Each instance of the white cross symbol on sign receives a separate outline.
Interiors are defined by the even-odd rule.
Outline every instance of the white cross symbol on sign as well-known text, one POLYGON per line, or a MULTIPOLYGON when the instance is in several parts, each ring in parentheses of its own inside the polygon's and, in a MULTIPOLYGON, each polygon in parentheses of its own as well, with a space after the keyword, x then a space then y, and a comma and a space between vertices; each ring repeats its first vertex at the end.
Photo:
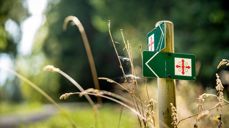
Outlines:
POLYGON ((177 58, 175 58, 175 68, 174 66, 175 70, 175 75, 186 76, 192 76, 191 67, 191 59, 177 58))
POLYGON ((148 38, 148 43, 149 41, 148 46, 148 50, 150 51, 154 51, 154 34, 152 35, 148 38))

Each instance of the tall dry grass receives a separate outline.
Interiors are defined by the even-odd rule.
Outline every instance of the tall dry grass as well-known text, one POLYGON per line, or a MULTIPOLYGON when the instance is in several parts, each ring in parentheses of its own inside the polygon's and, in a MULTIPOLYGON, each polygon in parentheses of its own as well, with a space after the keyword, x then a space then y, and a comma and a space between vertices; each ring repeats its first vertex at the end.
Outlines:
MULTIPOLYGON (((73 16, 70 16, 65 19, 64 26, 65 29, 69 21, 71 21, 77 26, 80 31, 85 47, 89 61, 92 75, 95 86, 95 89, 91 88, 86 90, 72 78, 66 73, 58 68, 49 65, 44 68, 44 70, 58 73, 64 77, 71 82, 74 86, 78 88, 79 92, 67 92, 61 95, 60 98, 62 100, 67 100, 71 96, 84 96, 93 108, 95 115, 95 122, 94 127, 98 127, 97 123, 98 123, 97 119, 99 116, 99 110, 94 102, 89 96, 94 96, 108 99, 120 105, 134 113, 138 119, 138 123, 140 128, 155 128, 160 121, 157 117, 157 103, 160 102, 151 97, 149 92, 153 91, 148 88, 146 79, 136 75, 135 66, 133 57, 132 53, 133 53, 130 42, 126 38, 123 30, 121 28, 120 32, 122 39, 124 50, 127 56, 121 57, 116 47, 115 40, 112 35, 111 28, 111 21, 108 22, 108 28, 111 41, 113 47, 117 57, 121 71, 125 80, 121 83, 118 82, 106 77, 98 77, 95 66, 92 53, 90 49, 89 42, 87 38, 83 27, 78 18, 73 16), (108 82, 112 85, 120 87, 118 89, 124 90, 126 93, 115 94, 117 93, 109 92, 104 90, 100 90, 99 84, 99 80, 104 80, 108 82), (131 74, 125 73, 123 66, 121 62, 123 58, 124 58, 130 62, 131 74), (141 93, 142 92, 148 95, 144 99, 141 93), (144 87, 144 89, 140 88, 144 87)), ((191 112, 183 116, 179 116, 184 113, 180 113, 179 107, 180 103, 177 104, 178 109, 171 103, 171 109, 172 113, 171 117, 173 121, 172 123, 174 128, 180 128, 185 126, 182 123, 191 121, 192 127, 196 128, 200 127, 204 127, 205 124, 201 122, 206 122, 206 118, 210 118, 212 114, 216 117, 214 121, 217 128, 226 127, 223 118, 224 112, 223 108, 227 106, 229 103, 224 97, 223 92, 224 88, 220 79, 220 75, 216 74, 216 94, 210 93, 204 93, 199 96, 196 100, 197 105, 195 109, 196 113, 191 112), (212 106, 207 103, 210 99, 214 101, 212 106)), ((19 77, 22 80, 26 82, 33 88, 42 95, 59 109, 63 110, 52 98, 36 85, 17 72, 4 68, 7 71, 12 73, 19 77)), ((229 60, 223 59, 219 64, 217 68, 224 66, 229 66, 229 60)), ((76 126, 70 118, 69 120, 73 127, 76 126)), ((156 88, 154 88, 153 92, 157 93, 156 88)), ((165 123, 164 126, 166 128, 168 127, 165 123)), ((138 50, 141 52, 141 48, 138 50)), ((121 119, 121 113, 120 115, 120 121, 121 119)))
MULTIPOLYGON (((100 88, 100 87, 99 83, 96 69, 94 60, 92 52, 90 46, 86 33, 82 24, 78 18, 74 16, 69 16, 65 18, 63 26, 63 29, 66 30, 67 28, 68 23, 71 22, 78 27, 79 31, 80 31, 83 42, 86 52, 88 58, 89 64, 91 71, 92 76, 95 87, 95 88, 99 90, 100 88)), ((101 98, 97 97, 98 103, 102 103, 101 98)))
POLYGON ((60 111, 62 112, 64 116, 69 122, 73 128, 76 128, 77 126, 75 122, 71 119, 68 112, 63 108, 59 105, 58 104, 55 100, 51 97, 43 90, 37 85, 35 84, 31 81, 21 74, 7 67, 4 67, 0 65, 0 69, 1 69, 12 74, 16 76, 21 80, 28 84, 31 87, 37 92, 41 94, 43 96, 60 111))

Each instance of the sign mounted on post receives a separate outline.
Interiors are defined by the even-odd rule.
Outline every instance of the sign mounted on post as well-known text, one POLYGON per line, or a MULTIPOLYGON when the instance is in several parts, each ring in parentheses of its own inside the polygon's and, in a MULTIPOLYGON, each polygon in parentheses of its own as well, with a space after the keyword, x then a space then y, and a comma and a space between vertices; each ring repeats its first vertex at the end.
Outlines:
POLYGON ((184 76, 192 76, 192 71, 191 73, 192 68, 191 64, 192 60, 190 59, 184 58, 180 58, 176 57, 178 58, 174 58, 174 64, 175 68, 174 66, 175 72, 174 71, 175 75, 184 76))
POLYGON ((143 54, 143 76, 148 77, 154 77, 165 78, 166 76, 166 68, 165 70, 166 64, 166 59, 165 54, 158 52, 144 51, 143 54))
POLYGON ((165 29, 166 31, 165 25, 166 24, 162 23, 159 25, 150 32, 147 35, 147 41, 148 47, 148 51, 154 51, 154 52, 163 50, 166 46, 165 39, 165 29))
POLYGON ((191 80, 195 79, 195 56, 187 54, 180 54, 174 53, 174 32, 173 23, 170 21, 160 21, 156 23, 155 27, 152 31, 147 34, 147 44, 148 50, 143 52, 143 58, 142 62, 143 70, 143 76, 148 77, 157 77, 158 89, 158 115, 160 122, 156 123, 160 126, 155 127, 163 128, 165 125, 169 127, 173 127, 172 124, 173 120, 169 117, 173 114, 170 110, 171 106, 171 102, 175 107, 176 105, 175 81, 173 79, 191 80))
POLYGON ((168 53, 158 52, 144 51, 143 54, 143 76, 148 77, 168 78, 177 79, 190 80, 194 80, 195 78, 195 57, 194 55, 186 54, 168 53))

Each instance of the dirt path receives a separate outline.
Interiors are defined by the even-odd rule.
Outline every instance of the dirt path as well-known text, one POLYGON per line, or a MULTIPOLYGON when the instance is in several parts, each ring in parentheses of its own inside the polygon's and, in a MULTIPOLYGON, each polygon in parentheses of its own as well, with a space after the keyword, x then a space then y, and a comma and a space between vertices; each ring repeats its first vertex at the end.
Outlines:
POLYGON ((0 128, 16 128, 20 126, 20 125, 24 125, 32 123, 39 121, 44 120, 52 116, 57 112, 56 108, 52 107, 54 106, 49 105, 45 105, 42 110, 43 111, 38 112, 22 114, 14 114, 1 116, 0 114, 0 128))

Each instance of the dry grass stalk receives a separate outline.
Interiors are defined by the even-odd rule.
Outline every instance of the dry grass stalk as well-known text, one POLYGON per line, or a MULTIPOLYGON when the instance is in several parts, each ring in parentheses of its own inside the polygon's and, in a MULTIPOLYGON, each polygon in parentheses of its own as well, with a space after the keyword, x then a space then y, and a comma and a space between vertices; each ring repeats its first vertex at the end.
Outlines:
MULTIPOLYGON (((197 113, 182 119, 178 121, 178 125, 182 122, 188 119, 198 116, 200 113, 199 112, 197 113)), ((210 111, 209 112, 213 110, 218 108, 218 102, 216 105, 206 110, 206 111, 210 111)), ((222 107, 228 105, 229 105, 229 101, 228 101, 224 99, 225 104, 222 105, 222 107)), ((218 97, 216 95, 212 94, 206 94, 209 96, 218 97)))
POLYGON ((198 126, 196 122, 194 125, 194 128, 198 128, 198 126))
POLYGON ((107 91, 103 90, 98 90, 91 88, 90 88, 86 90, 81 93, 80 96, 85 95, 88 93, 93 93, 97 95, 106 95, 110 97, 112 97, 121 101, 127 104, 132 106, 132 102, 129 102, 131 101, 125 98, 120 95, 107 91))
POLYGON ((206 93, 205 93, 201 95, 197 98, 198 102, 198 112, 200 112, 204 111, 204 103, 207 97, 206 93))
POLYGON ((171 113, 172 122, 171 124, 172 124, 174 128, 178 128, 178 116, 176 108, 172 103, 170 103, 172 115, 171 113))
MULTIPOLYGON (((128 58, 130 59, 131 73, 134 76, 136 76, 134 68, 133 59, 131 48, 128 40, 126 40, 124 34, 123 29, 120 29, 121 34, 125 48, 124 46, 125 51, 126 50, 128 58)), ((136 97, 140 98, 139 96, 135 96, 137 95, 136 92, 137 86, 138 84, 136 79, 132 78, 131 81, 132 84, 133 82, 133 86, 131 86, 130 91, 131 92, 130 94, 132 98, 133 103, 135 104, 135 108, 142 114, 144 113, 143 111, 145 110, 141 110, 140 107, 141 106, 142 109, 143 107, 142 101, 141 103, 140 101, 140 105, 136 102, 136 97)), ((139 120, 140 124, 140 128, 142 124, 146 124, 143 122, 145 121, 139 120)))
MULTIPOLYGON (((44 67, 44 70, 47 71, 56 72, 62 75, 63 76, 73 84, 78 89, 82 92, 85 90, 81 87, 81 85, 77 83, 74 79, 64 72, 58 68, 55 67, 51 65, 48 65, 44 67)), ((87 100, 92 107, 94 111, 95 123, 95 127, 97 128, 97 124, 98 120, 97 118, 99 113, 98 112, 97 107, 93 101, 90 97, 90 96, 86 94, 87 95, 84 95, 87 100)), ((72 94, 64 93, 66 94, 61 95, 60 98, 61 100, 66 99, 72 94)), ((99 98, 100 100, 100 97, 99 98)))
POLYGON ((129 91, 126 87, 121 84, 120 84, 117 82, 109 78, 105 77, 100 77, 97 79, 101 80, 105 80, 110 83, 113 83, 119 86, 126 91, 129 92, 129 91))
POLYGON ((38 92, 42 95, 49 101, 53 104, 59 109, 61 109, 61 108, 50 96, 35 84, 22 75, 18 73, 17 72, 5 67, 4 68, 0 67, 1 68, 6 71, 11 73, 15 75, 19 78, 25 82, 38 92))
MULTIPOLYGON (((123 86, 120 84, 118 84, 121 87, 126 90, 127 90, 131 97, 135 107, 139 113, 143 114, 143 110, 140 110, 139 103, 135 102, 137 101, 136 96, 136 92, 135 94, 136 88, 137 83, 136 80, 138 77, 136 77, 135 73, 133 73, 134 71, 132 55, 130 49, 128 41, 126 41, 124 36, 122 28, 121 31, 120 29, 124 45, 124 49, 127 51, 128 57, 124 57, 126 59, 129 61, 130 61, 131 67, 131 72, 133 72, 129 75, 125 75, 125 73, 122 65, 120 59, 124 58, 122 57, 119 57, 115 44, 115 43, 112 36, 110 28, 110 20, 108 24, 109 34, 111 38, 112 44, 115 50, 116 55, 118 58, 119 64, 125 79, 125 82, 130 82, 133 83, 133 86, 128 86, 131 88, 127 88, 123 86), (128 81, 127 81, 127 76, 131 76, 132 77, 128 77, 129 78, 128 81)), ((109 81, 112 83, 115 81, 106 80, 109 82, 109 81)), ((143 107, 141 106, 143 106, 141 102, 140 101, 141 107, 142 109, 143 107)), ((142 122, 140 119, 139 118, 139 122, 142 122)), ((140 123, 141 126, 142 123, 140 123)), ((117 84, 117 82, 115 83, 117 84)))
MULTIPOLYGON (((191 118, 197 116, 196 121, 197 121, 195 125, 193 126, 197 128, 198 127, 197 122, 203 118, 203 117, 207 116, 210 112, 211 111, 215 109, 216 109, 220 112, 220 116, 218 126, 218 128, 221 128, 222 126, 221 113, 222 115, 222 107, 228 105, 229 105, 229 100, 228 102, 225 98, 224 100, 223 91, 224 88, 218 74, 216 74, 216 87, 217 95, 204 93, 205 94, 200 95, 198 99, 198 111, 200 111, 196 114, 194 114, 188 117, 182 119, 178 121, 178 126, 179 124, 179 123, 183 121, 191 118), (218 102, 217 104, 210 108, 206 110, 204 109, 204 105, 203 105, 207 97, 213 97, 217 98, 218 102)), ((219 67, 225 64, 227 65, 228 64, 223 62, 225 62, 225 59, 223 59, 218 66, 219 67)))
POLYGON ((196 121, 199 121, 209 115, 210 111, 208 110, 204 110, 206 111, 203 111, 199 114, 198 115, 196 118, 196 121))
POLYGON ((120 124, 123 112, 124 107, 122 106, 120 110, 119 118, 118 123, 118 124, 117 128, 120 128, 120 124))
MULTIPOLYGON (((126 40, 124 34, 123 29, 120 29, 121 34, 125 48, 124 46, 125 51, 126 50, 128 58, 129 58, 130 62, 131 70, 131 74, 134 76, 136 76, 134 69, 133 58, 130 45, 128 40, 126 40)), ((136 86, 136 79, 132 79, 134 82, 134 86, 136 86)), ((134 88, 133 90, 135 90, 134 88)))
POLYGON ((218 105, 218 109, 221 113, 222 111, 222 106, 224 102, 223 90, 224 88, 218 74, 216 74, 216 79, 217 77, 216 82, 216 89, 217 93, 218 105))
MULTIPOLYGON (((59 103, 55 102, 56 101, 52 98, 44 91, 38 86, 22 75, 13 70, 9 69, 10 68, 0 66, 0 68, 8 72, 13 74, 26 83, 36 91, 46 98, 49 102, 53 104, 58 110, 62 111, 65 117, 70 123, 72 126, 73 127, 75 128, 76 126, 75 122, 71 119, 67 112, 59 105, 57 104, 59 103)), ((47 70, 49 70, 50 69, 51 72, 51 69, 54 70, 58 70, 54 68, 49 68, 47 70)))
POLYGON ((218 69, 222 66, 227 65, 225 66, 229 66, 229 60, 225 59, 222 59, 218 65, 217 68, 218 69))
MULTIPOLYGON (((148 86, 146 84, 147 80, 148 79, 144 78, 144 83, 146 91, 147 97, 149 99, 150 99, 149 95, 148 86)), ((143 60, 143 54, 142 45, 140 45, 139 48, 139 52, 141 60, 143 60)))
POLYGON ((155 121, 155 115, 154 108, 155 104, 154 106, 155 103, 153 99, 151 99, 148 104, 147 107, 146 112, 147 126, 148 127, 152 128, 155 127, 156 123, 155 125, 156 122, 155 121))
POLYGON ((223 128, 222 116, 221 113, 217 119, 218 121, 217 128, 223 128))
MULTIPOLYGON (((91 50, 87 36, 83 26, 78 18, 74 16, 69 16, 65 18, 64 22, 63 29, 66 30, 68 23, 71 21, 77 26, 81 34, 82 40, 83 38, 83 43, 86 50, 86 53, 88 58, 91 71, 94 84, 95 84, 95 88, 99 90, 100 90, 100 87, 99 82, 97 78, 98 78, 96 69, 94 60, 91 50)), ((100 104, 101 102, 101 98, 98 97, 97 99, 100 104)))
POLYGON ((57 68, 52 65, 48 65, 43 68, 44 71, 53 72, 58 72, 59 70, 59 68, 57 68))
POLYGON ((125 103, 121 101, 110 96, 104 95, 102 94, 104 93, 100 93, 100 90, 88 89, 90 90, 86 90, 82 92, 72 92, 63 94, 61 97, 64 97, 66 94, 69 98, 69 96, 76 95, 82 96, 87 94, 88 95, 98 96, 104 98, 108 99, 121 105, 125 107, 131 111, 143 120, 147 121, 146 120, 146 118, 133 108, 125 103))
POLYGON ((118 58, 119 67, 121 70, 123 74, 124 79, 126 80, 125 73, 123 67, 119 58, 119 55, 117 49, 115 45, 115 43, 113 39, 113 37, 111 31, 111 23, 109 19, 108 24, 108 29, 109 35, 111 39, 113 47, 115 51, 116 55, 118 58))
POLYGON ((59 98, 61 100, 65 100, 69 98, 71 94, 72 96, 72 93, 71 93, 66 93, 62 94, 59 98))
MULTIPOLYGON (((64 72, 58 68, 57 68, 52 65, 48 65, 43 68, 45 72, 46 71, 56 72, 60 74, 70 81, 76 88, 77 86, 77 90, 78 88, 82 93, 84 90, 74 79, 64 72)), ((91 96, 85 95, 85 97, 93 108, 95 108, 95 104, 91 98, 89 97, 91 96)))

